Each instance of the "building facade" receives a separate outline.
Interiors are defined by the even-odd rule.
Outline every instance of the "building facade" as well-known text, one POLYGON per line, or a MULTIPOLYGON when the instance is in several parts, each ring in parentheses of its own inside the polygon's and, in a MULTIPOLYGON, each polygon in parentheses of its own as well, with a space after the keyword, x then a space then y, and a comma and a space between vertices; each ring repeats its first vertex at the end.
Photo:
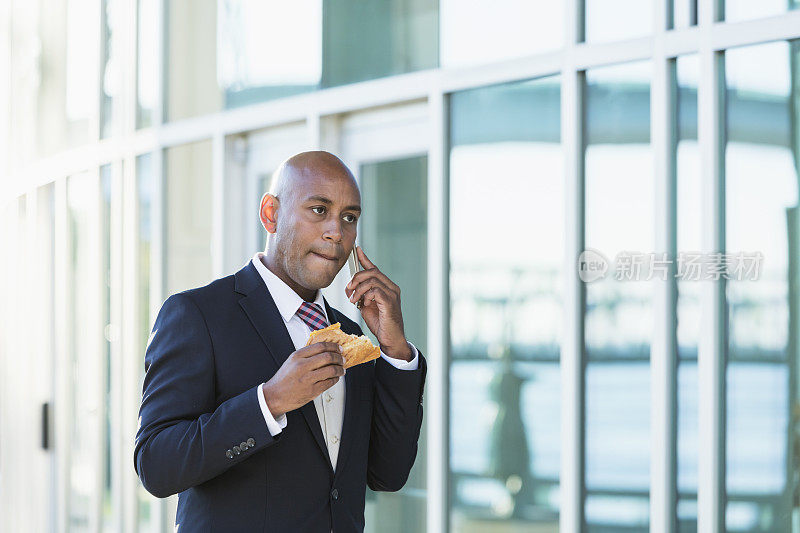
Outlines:
MULTIPOLYGON (((498 2, 446 0, 298 1, 220 0, 11 0, 0 7, 0 69, 10 73, 0 88, 0 164, 2 168, 0 348, 0 523, 5 531, 172 531, 176 498, 155 499, 142 488, 133 469, 133 444, 141 395, 144 351, 156 314, 168 295, 232 274, 266 244, 257 208, 278 163, 299 151, 324 148, 340 156, 358 177, 364 209, 358 238, 371 258, 402 288, 406 334, 429 359, 424 423, 417 460, 406 487, 396 493, 367 493, 366 522, 368 532, 800 532, 800 348, 800 215, 798 211, 800 131, 800 19, 796 0, 506 0, 498 2)), ((345 271, 324 292, 332 305, 359 316, 343 294, 345 271)))

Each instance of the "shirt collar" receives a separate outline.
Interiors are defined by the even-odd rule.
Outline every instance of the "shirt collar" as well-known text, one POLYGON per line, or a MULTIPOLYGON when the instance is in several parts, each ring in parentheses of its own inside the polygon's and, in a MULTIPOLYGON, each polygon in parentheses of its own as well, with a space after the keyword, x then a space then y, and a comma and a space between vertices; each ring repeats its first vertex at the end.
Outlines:
MULTIPOLYGON (((259 251, 253 256, 252 260, 256 269, 265 283, 284 321, 288 323, 290 319, 294 316, 304 300, 280 278, 268 269, 262 260, 264 253, 259 251)), ((314 302, 319 305, 328 323, 330 323, 321 290, 317 290, 314 302)))

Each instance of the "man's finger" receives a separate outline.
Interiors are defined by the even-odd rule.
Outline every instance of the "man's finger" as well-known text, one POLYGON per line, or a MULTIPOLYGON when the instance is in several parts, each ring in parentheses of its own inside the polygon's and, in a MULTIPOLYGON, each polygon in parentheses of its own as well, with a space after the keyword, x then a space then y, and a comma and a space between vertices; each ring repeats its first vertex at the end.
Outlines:
POLYGON ((394 294, 377 278, 371 278, 357 285, 350 297, 351 302, 360 300, 362 296, 372 289, 381 289, 386 294, 394 294))
POLYGON ((344 375, 344 367, 337 365, 326 365, 326 366, 318 368, 311 372, 311 377, 313 382, 323 381, 329 379, 337 379, 343 375, 344 375))
POLYGON ((398 295, 400 294, 400 288, 395 284, 383 273, 376 269, 372 269, 359 272, 355 275, 353 277, 346 287, 345 290, 348 297, 351 296, 350 292, 356 288, 361 283, 373 278, 380 280, 387 290, 398 295))
POLYGON ((379 287, 373 287, 364 293, 365 302, 365 306, 366 305, 373 300, 377 305, 377 302, 383 302, 387 306, 391 306, 392 303, 389 299, 388 295, 384 290, 379 287))
POLYGON ((313 370, 327 366, 344 366, 344 357, 338 350, 338 344, 336 351, 326 351, 315 355, 308 359, 308 368, 313 370))
POLYGON ((323 352, 339 352, 339 345, 336 343, 328 341, 314 343, 306 347, 302 350, 301 355, 306 358, 311 357, 323 352))

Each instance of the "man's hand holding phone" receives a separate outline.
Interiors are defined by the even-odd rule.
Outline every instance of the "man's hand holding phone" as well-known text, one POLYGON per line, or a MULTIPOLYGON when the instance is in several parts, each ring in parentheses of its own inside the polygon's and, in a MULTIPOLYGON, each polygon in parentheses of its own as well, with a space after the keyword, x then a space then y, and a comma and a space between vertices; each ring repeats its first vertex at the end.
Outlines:
POLYGON ((365 269, 354 274, 344 290, 352 303, 362 302, 360 310, 367 326, 376 337, 380 345, 381 351, 389 357, 410 361, 413 357, 413 352, 405 337, 400 300, 400 288, 395 284, 369 260, 361 247, 356 246, 358 260, 365 269))

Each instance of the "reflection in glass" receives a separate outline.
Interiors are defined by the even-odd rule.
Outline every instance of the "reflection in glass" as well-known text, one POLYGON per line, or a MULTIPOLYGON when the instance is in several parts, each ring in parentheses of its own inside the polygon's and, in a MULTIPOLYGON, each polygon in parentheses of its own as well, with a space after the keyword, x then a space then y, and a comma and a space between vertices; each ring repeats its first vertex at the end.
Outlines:
POLYGON ((328 87, 421 70, 438 66, 439 39, 438 2, 434 0, 416 0, 412 2, 344 0, 335 2, 326 2, 323 19, 323 86, 328 87))
MULTIPOLYGON (((66 145, 70 146, 85 143, 88 139, 90 108, 95 105, 91 97, 94 93, 92 83, 97 78, 90 73, 96 63, 86 60, 98 51, 92 37, 92 32, 86 32, 85 21, 92 19, 94 3, 88 0, 67 0, 67 11, 66 70, 63 87, 65 91, 64 113, 55 116, 65 118, 66 145)), ((65 147, 62 143, 59 149, 65 147)))
POLYGON ((673 17, 672 24, 670 29, 682 29, 697 25, 698 9, 698 0, 672 0, 672 15, 673 17))
POLYGON ((585 348, 587 360, 585 382, 585 468, 586 492, 585 513, 589 531, 647 531, 649 522, 650 348, 652 325, 652 283, 643 276, 638 280, 618 280, 615 266, 623 263, 616 255, 625 252, 648 254, 654 250, 653 177, 650 143, 650 63, 643 62, 593 69, 586 72, 587 120, 585 163, 585 246, 603 254, 611 264, 605 277, 586 284, 585 348))
POLYGON ((218 13, 220 20, 216 55, 219 59, 217 70, 217 80, 224 95, 224 106, 230 108, 318 89, 436 67, 438 63, 438 6, 436 0, 419 0, 408 2, 342 0, 335 2, 308 0, 289 2, 254 0, 220 0, 218 13))
POLYGON ((102 193, 101 212, 101 238, 102 260, 100 285, 102 313, 102 322, 104 329, 102 348, 103 365, 101 367, 104 409, 103 426, 103 466, 102 509, 101 513, 102 525, 101 530, 110 532, 115 529, 112 489, 116 481, 112 479, 114 472, 112 465, 112 457, 116 456, 116 452, 112 452, 112 411, 111 370, 112 345, 115 326, 111 321, 111 249, 112 245, 111 236, 111 216, 112 194, 117 195, 118 191, 113 190, 112 171, 111 165, 106 165, 100 168, 100 184, 102 193))
POLYGON ((564 227, 563 156, 560 144, 560 81, 555 77, 454 93, 451 100, 450 207, 450 320, 452 361, 450 367, 450 485, 452 489, 451 519, 454 532, 490 530, 494 527, 558 531, 560 447, 560 349, 564 227))
POLYGON ((157 16, 158 0, 137 0, 137 93, 137 128, 143 128, 152 126, 156 119, 157 82, 158 78, 157 73, 158 35, 157 16))
POLYGON ((563 2, 542 0, 504 0, 489 2, 464 2, 460 0, 440 0, 440 62, 442 67, 454 67, 499 61, 561 48, 564 44, 563 2))
POLYGON ((739 279, 731 269, 726 288, 728 317, 726 387, 726 525, 729 530, 755 532, 798 532, 796 517, 797 466, 800 447, 798 421, 799 409, 797 379, 798 349, 798 261, 800 257, 798 203, 798 115, 796 104, 799 95, 797 78, 798 56, 796 44, 778 42, 727 51, 725 56, 727 89, 725 172, 725 250, 729 254, 760 252, 763 257, 756 279, 739 279))
POLYGON ((796 9, 800 6, 800 1, 796 0, 724 0, 724 15, 725 21, 731 22, 772 16, 779 15, 788 11, 796 9))
MULTIPOLYGON (((697 356, 701 319, 700 295, 701 283, 697 280, 677 278, 677 321, 678 362, 677 371, 677 477, 678 493, 677 512, 679 533, 695 533, 697 529, 698 423, 698 395, 697 356)), ((697 89, 699 77, 699 60, 696 55, 677 57, 676 64, 677 106, 677 135, 675 153, 677 199, 676 204, 677 235, 676 248, 679 254, 702 251, 702 187, 697 137, 697 89)))
MULTIPOLYGON (((136 183, 137 199, 136 208, 137 218, 136 235, 137 247, 136 251, 137 263, 137 308, 136 326, 137 338, 135 342, 136 353, 144 354, 152 325, 150 314, 151 301, 150 296, 151 287, 150 280, 151 258, 154 189, 155 179, 152 154, 144 154, 136 158, 136 183)), ((138 531, 155 531, 154 505, 156 505, 154 497, 145 490, 141 482, 137 480, 138 531)), ((144 378, 144 366, 142 357, 137 378, 138 390, 141 394, 144 378)))
POLYGON ((233 107, 318 89, 322 76, 322 28, 323 0, 301 0, 290 2, 281 2, 273 0, 221 0, 219 4, 220 15, 218 52, 220 59, 218 70, 220 86, 225 90, 225 107, 233 107))
POLYGON ((3 78, 10 80, 8 99, 13 105, 8 106, 10 129, 8 154, 11 165, 20 167, 34 160, 89 141, 89 114, 95 103, 91 97, 96 91, 96 63, 88 58, 97 57, 99 40, 92 31, 86 30, 86 20, 95 20, 95 3, 91 0, 41 0, 37 2, 29 1, 3 2, 3 8, 8 11, 7 23, 12 46, 5 48, 10 64, 9 75, 3 78))
POLYGON ((616 41, 650 35, 653 29, 653 8, 654 2, 638 0, 584 0, 585 43, 594 43, 616 41))
POLYGON ((119 33, 123 4, 118 0, 102 0, 102 23, 101 27, 102 39, 101 84, 100 134, 102 138, 108 138, 112 133, 112 126, 114 118, 114 99, 119 95, 121 88, 121 79, 120 60, 118 51, 119 33))
POLYGON ((166 110, 167 119, 171 121, 214 112, 222 108, 223 96, 217 81, 217 52, 216 45, 217 25, 217 6, 215 0, 165 0, 164 9, 166 20, 165 50, 166 66, 165 72, 166 110))
POLYGON ((165 153, 166 204, 165 213, 166 241, 165 247, 166 259, 166 293, 163 298, 186 289, 202 286, 212 281, 211 232, 212 207, 211 192, 211 141, 202 141, 167 149, 165 153))
POLYGON ((93 297, 102 282, 97 276, 98 268, 91 263, 98 258, 97 241, 93 234, 97 227, 97 180, 87 173, 69 177, 67 183, 67 208, 69 244, 68 283, 67 289, 69 305, 68 326, 71 378, 71 433, 69 437, 70 463, 69 467, 68 522, 70 531, 90 531, 98 524, 95 516, 98 493, 99 474, 102 467, 97 441, 102 409, 101 400, 96 393, 103 382, 101 372, 102 365, 98 357, 96 340, 102 335, 91 319, 96 313, 98 303, 93 297))
MULTIPOLYGON (((360 218, 359 239, 365 250, 380 268, 402 291, 402 308, 406 337, 427 356, 427 156, 421 156, 404 159, 366 164, 360 168, 360 187, 364 212, 360 218)), ((426 476, 427 423, 424 416, 416 460, 405 486, 397 493, 374 492, 368 488, 365 513, 374 518, 366 520, 366 533, 386 533, 425 532, 427 491, 426 476)), ((363 322, 361 327, 367 335, 375 339, 363 322)))

